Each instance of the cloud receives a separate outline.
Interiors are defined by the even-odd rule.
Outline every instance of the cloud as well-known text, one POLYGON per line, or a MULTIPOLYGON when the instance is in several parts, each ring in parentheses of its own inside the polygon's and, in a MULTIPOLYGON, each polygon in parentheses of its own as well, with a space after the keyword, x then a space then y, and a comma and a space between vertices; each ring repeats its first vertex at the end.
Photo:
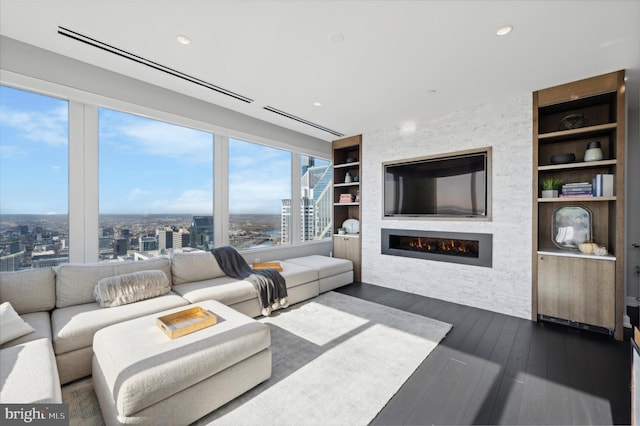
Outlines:
POLYGON ((22 137, 28 140, 39 142, 54 146, 64 146, 68 145, 68 110, 66 105, 47 111, 24 111, 11 108, 4 106, 0 107, 0 120, 4 126, 11 127, 20 133, 22 137))
POLYGON ((16 159, 23 158, 27 156, 27 154, 20 146, 16 145, 7 145, 3 143, 0 146, 0 158, 3 160, 16 159))
POLYGON ((129 192, 127 196, 127 200, 132 201, 142 196, 148 195, 152 193, 151 192, 136 187, 129 192))
POLYGON ((116 149, 122 151, 129 151, 141 156, 158 156, 190 163, 213 163, 213 135, 210 133, 164 122, 110 110, 101 110, 100 119, 100 145, 108 144, 110 149, 116 149))
POLYGON ((149 206, 154 213, 181 213, 204 214, 212 214, 213 210, 213 191, 211 187, 208 189, 187 189, 183 191, 174 199, 155 200, 149 206))

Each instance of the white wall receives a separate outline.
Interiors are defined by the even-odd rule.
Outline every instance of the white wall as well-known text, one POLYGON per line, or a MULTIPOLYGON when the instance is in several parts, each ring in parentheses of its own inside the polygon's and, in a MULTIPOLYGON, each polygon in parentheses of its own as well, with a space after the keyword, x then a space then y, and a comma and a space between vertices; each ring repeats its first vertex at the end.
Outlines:
POLYGON ((362 224, 362 281, 369 283, 526 318, 531 318, 532 192, 532 101, 530 93, 514 99, 478 106, 417 123, 415 132, 392 128, 365 133, 363 137, 362 224), (474 149, 488 146, 492 147, 492 217, 491 221, 411 220, 382 219, 382 162, 474 149), (492 233, 493 237, 493 267, 489 268, 384 255, 380 251, 380 228, 492 233))

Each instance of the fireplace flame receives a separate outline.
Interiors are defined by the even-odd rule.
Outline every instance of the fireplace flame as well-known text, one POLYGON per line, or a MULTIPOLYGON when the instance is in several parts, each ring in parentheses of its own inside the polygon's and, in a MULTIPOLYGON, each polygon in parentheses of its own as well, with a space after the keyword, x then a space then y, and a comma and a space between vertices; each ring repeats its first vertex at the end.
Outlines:
POLYGON ((433 241, 433 239, 419 237, 408 240, 408 244, 409 248, 433 252, 438 249, 444 252, 453 253, 468 253, 470 249, 464 241, 456 240, 447 240, 443 239, 438 241, 433 241))

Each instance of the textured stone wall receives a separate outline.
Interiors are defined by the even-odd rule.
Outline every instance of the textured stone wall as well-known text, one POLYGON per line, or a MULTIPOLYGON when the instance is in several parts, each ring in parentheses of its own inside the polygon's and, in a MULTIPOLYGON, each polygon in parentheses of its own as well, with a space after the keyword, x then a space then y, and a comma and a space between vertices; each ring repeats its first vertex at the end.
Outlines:
POLYGON ((486 104, 416 123, 415 131, 397 128, 382 129, 364 134, 361 194, 362 281, 369 283, 485 309, 526 318, 531 316, 532 194, 532 111, 531 94, 504 101, 486 104), (488 221, 405 219, 382 219, 382 163, 410 158, 443 154, 483 147, 492 147, 492 219, 488 221), (493 233, 493 267, 489 268, 385 255, 381 255, 380 228, 493 233))

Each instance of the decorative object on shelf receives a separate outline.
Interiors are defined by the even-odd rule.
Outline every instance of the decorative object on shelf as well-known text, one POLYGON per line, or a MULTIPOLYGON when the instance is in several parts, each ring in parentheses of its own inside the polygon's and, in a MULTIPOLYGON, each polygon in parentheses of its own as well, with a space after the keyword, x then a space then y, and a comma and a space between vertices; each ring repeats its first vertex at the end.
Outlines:
POLYGON ((345 220, 342 226, 346 231, 349 234, 358 234, 359 232, 359 221, 356 219, 348 219, 346 220, 345 220))
POLYGON ((560 121, 558 126, 558 130, 569 130, 583 127, 588 125, 588 119, 582 114, 570 114, 563 117, 560 121))
POLYGON ((347 163, 351 163, 356 162, 356 159, 352 157, 347 157, 349 158, 346 158, 345 162, 347 163))
POLYGON ((593 141, 588 143, 587 148, 585 152, 584 159, 585 162, 595 161, 599 161, 603 159, 603 154, 601 148, 600 141, 593 141))
POLYGON ((599 256, 606 256, 608 253, 607 248, 603 246, 598 246, 600 247, 595 248, 593 252, 594 255, 599 256))
POLYGON ((341 227, 342 228, 338 228, 337 231, 339 235, 345 235, 347 232, 345 228, 341 227))
POLYGON ((340 194, 339 203, 352 203, 353 201, 353 195, 349 193, 343 193, 345 194, 340 194))
POLYGON ((358 176, 354 176, 353 178, 353 182, 359 182, 359 178, 358 176))
POLYGON ((562 180, 557 178, 549 178, 547 179, 543 179, 541 183, 542 189, 542 198, 554 198, 558 197, 558 191, 562 184, 562 180))
POLYGON ((579 244, 578 247, 579 251, 584 254, 592 254, 597 247, 598 249, 598 244, 588 241, 590 242, 584 242, 579 244))
POLYGON ((581 206, 564 206, 554 210, 552 214, 552 226, 551 239, 554 245, 561 249, 572 250, 578 249, 580 244, 591 241, 592 235, 592 215, 591 211, 581 206))
POLYGON ((355 197, 355 202, 359 203, 360 201, 360 192, 358 189, 355 197))
POLYGON ((345 175, 344 183, 350 183, 352 182, 352 178, 348 170, 345 175))
POLYGON ((552 155, 550 160, 551 164, 565 164, 569 163, 574 162, 576 157, 574 153, 564 153, 562 154, 552 155))

